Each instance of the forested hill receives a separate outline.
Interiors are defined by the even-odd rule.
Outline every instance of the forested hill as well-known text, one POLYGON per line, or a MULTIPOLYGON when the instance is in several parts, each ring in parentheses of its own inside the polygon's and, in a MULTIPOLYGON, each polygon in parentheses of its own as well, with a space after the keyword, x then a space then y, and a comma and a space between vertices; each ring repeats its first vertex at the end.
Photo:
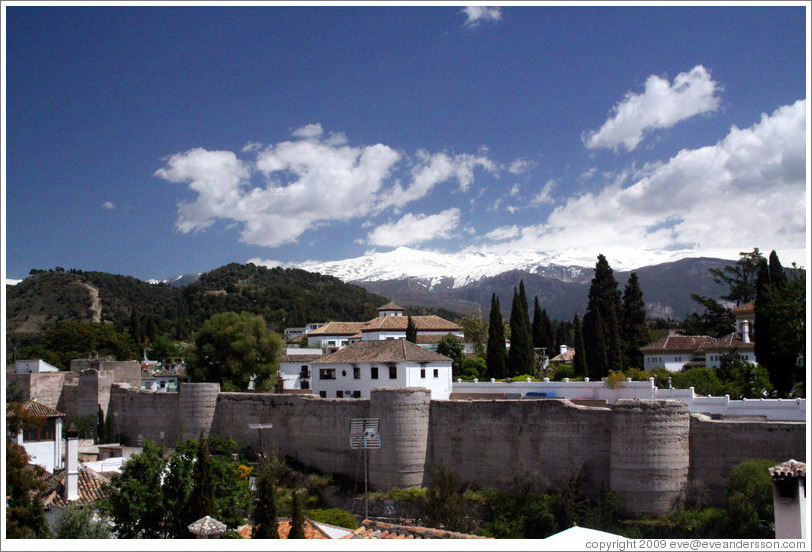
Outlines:
POLYGON ((118 330, 130 326, 134 312, 140 323, 154 323, 156 329, 174 339, 188 339, 212 314, 228 311, 246 311, 264 316, 273 330, 281 332, 285 326, 303 326, 306 322, 333 320, 366 320, 375 316, 377 308, 389 301, 358 286, 344 283, 337 278, 295 269, 269 268, 233 263, 203 274, 197 282, 179 289, 165 284, 151 284, 135 278, 107 273, 60 269, 45 271, 36 270, 16 286, 7 286, 7 334, 24 342, 62 320, 98 321, 113 324, 118 330))

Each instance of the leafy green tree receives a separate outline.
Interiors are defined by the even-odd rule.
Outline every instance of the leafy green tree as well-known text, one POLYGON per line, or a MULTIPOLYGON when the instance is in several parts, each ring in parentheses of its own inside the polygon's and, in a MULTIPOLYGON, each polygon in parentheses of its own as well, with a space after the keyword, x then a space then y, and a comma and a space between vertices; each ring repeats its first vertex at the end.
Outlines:
POLYGON ((589 376, 586 358, 586 352, 584 344, 584 339, 580 319, 576 313, 573 320, 574 347, 575 351, 573 361, 573 372, 576 377, 585 377, 589 376))
POLYGON ((194 440, 190 440, 176 445, 174 453, 168 462, 166 473, 163 481, 162 492, 165 510, 164 522, 166 538, 189 538, 188 525, 203 516, 196 516, 196 506, 191 500, 194 484, 195 461, 198 448, 194 440))
POLYGON ((190 499, 190 504, 192 508, 193 518, 199 519, 207 515, 214 517, 216 513, 214 489, 214 478, 212 468, 212 463, 208 446, 206 439, 201 432, 198 442, 198 450, 194 470, 193 487, 190 499))
POLYGON ((472 531, 474 525, 468 515, 468 508, 462 493, 463 489, 459 475, 440 464, 437 468, 429 471, 432 482, 429 486, 425 495, 421 502, 421 514, 427 525, 431 527, 445 528, 447 530, 468 533, 472 531))
MULTIPOLYGON (((5 526, 5 537, 11 539, 46 538, 51 534, 44 513, 44 509, 38 494, 44 489, 43 468, 29 463, 30 459, 24 448, 15 443, 7 436, 5 446, 6 513, 5 526)), ((15 403, 6 403, 6 417, 7 435, 14 435, 21 431, 30 430, 41 427, 42 419, 34 417, 15 403)))
POLYGON ((723 381, 725 393, 729 395, 731 399, 754 398, 762 398, 770 392, 773 388, 766 368, 749 362, 743 359, 736 352, 722 355, 717 373, 718 377, 723 381))
POLYGON ((278 529, 277 507, 275 486, 276 474, 272 466, 266 460, 260 466, 256 482, 256 498, 254 502, 253 515, 254 527, 252 537, 256 539, 279 538, 278 529))
POLYGON ((643 368, 643 356, 640 349, 651 341, 650 331, 646 319, 646 309, 642 291, 640 287, 637 272, 632 272, 623 293, 621 312, 621 338, 624 349, 623 354, 627 367, 643 368))
POLYGON ((463 377, 480 379, 485 377, 487 368, 485 360, 480 357, 468 358, 467 356, 463 361, 460 375, 463 377))
POLYGON ((506 351, 504 327, 499 300, 495 293, 492 293, 491 307, 489 316, 488 337, 486 356, 487 377, 499 379, 506 377, 506 351))
POLYGON ((163 521, 165 511, 162 487, 162 480, 167 461, 163 455, 163 448, 147 440, 144 444, 142 453, 131 456, 123 465, 120 473, 112 474, 102 511, 114 521, 119 538, 131 539, 136 538, 163 538, 167 537, 163 521))
POLYGON ((721 296, 721 299, 733 302, 737 307, 754 301, 756 294, 756 280, 760 265, 764 262, 764 258, 757 247, 751 252, 740 252, 740 257, 735 265, 728 265, 722 268, 710 268, 709 272, 713 275, 715 283, 724 283, 729 287, 726 295, 721 296))
POLYGON ((478 357, 486 358, 486 347, 489 335, 489 328, 488 323, 484 320, 480 308, 476 306, 476 309, 462 318, 460 324, 463 330, 466 341, 474 344, 474 354, 478 357))
POLYGON ((691 298, 705 308, 701 314, 693 313, 686 317, 680 326, 681 333, 685 335, 707 335, 715 338, 719 338, 730 333, 734 327, 734 317, 730 309, 726 308, 717 301, 711 298, 701 296, 697 294, 691 294, 691 298))
POLYGON ((288 539, 305 539, 304 525, 303 498, 301 490, 297 489, 293 489, 291 492, 291 522, 290 531, 288 535, 288 539))
POLYGON ((452 359, 452 375, 456 376, 461 373, 463 363, 465 359, 463 342, 458 337, 450 333, 441 338, 436 350, 439 354, 444 355, 452 359))
POLYGON ((772 478, 767 470, 778 463, 772 460, 758 459, 749 459, 732 466, 726 488, 728 499, 732 533, 739 538, 774 538, 774 531, 768 528, 768 524, 773 522, 774 518, 772 478))
POLYGON ((109 525, 105 520, 94 517, 94 513, 93 509, 87 506, 81 507, 75 504, 70 504, 65 511, 54 524, 53 537, 59 539, 107 539, 112 538, 112 531, 109 525))
POLYGON ((417 338, 417 328, 411 317, 412 316, 408 316, 406 332, 406 340, 416 344, 417 338))
POLYGON ((533 346, 531 325, 529 319, 527 302, 523 280, 521 280, 518 292, 515 287, 510 319, 511 345, 507 365, 507 375, 511 377, 523 374, 532 374, 535 370, 535 356, 533 346))
POLYGON ((168 361, 175 361, 181 359, 183 356, 183 352, 178 342, 174 341, 167 337, 158 335, 155 339, 151 340, 148 354, 151 359, 158 360, 163 362, 168 361))
POLYGON ((277 335, 268 331, 265 321, 259 316, 244 312, 240 314, 229 312, 215 315, 204 324, 195 340, 195 356, 188 369, 194 381, 220 382, 223 391, 241 391, 247 389, 250 379, 255 376, 255 389, 262 391, 272 389, 275 383, 278 367, 277 356, 283 345, 281 338, 277 335))

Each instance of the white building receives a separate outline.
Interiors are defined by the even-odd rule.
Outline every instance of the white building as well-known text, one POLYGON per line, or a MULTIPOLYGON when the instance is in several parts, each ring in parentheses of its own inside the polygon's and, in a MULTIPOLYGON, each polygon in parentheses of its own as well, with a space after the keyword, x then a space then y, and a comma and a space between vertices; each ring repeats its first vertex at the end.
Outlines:
POLYGON ((62 427, 65 414, 38 402, 34 400, 29 400, 22 404, 22 409, 35 417, 40 418, 44 421, 39 428, 23 430, 11 438, 15 443, 23 447, 30 458, 30 463, 40 465, 47 471, 52 473, 63 466, 62 455, 62 427))
POLYGON ((41 359, 32 359, 30 360, 17 360, 15 364, 15 372, 18 374, 25 374, 51 372, 59 372, 59 369, 49 364, 41 359))
POLYGON ((404 339, 391 340, 363 341, 354 343, 334 353, 325 356, 312 363, 313 371, 312 388, 314 393, 324 398, 369 398, 371 389, 383 388, 424 387, 430 389, 432 400, 444 400, 450 397, 452 382, 452 359, 421 347, 404 339))
POLYGON ((671 372, 681 372, 687 363, 705 363, 705 357, 704 346, 711 344, 715 340, 708 336, 687 336, 671 334, 640 349, 644 358, 644 369, 648 371, 658 368, 665 368, 671 372))
MULTIPOLYGON (((444 336, 450 333, 462 339, 464 335, 461 326, 437 316, 432 315, 416 316, 410 317, 417 329, 418 342, 429 347, 433 343, 436 349, 436 343, 444 336)), ((393 315, 380 315, 380 316, 364 324, 361 330, 362 340, 367 341, 384 340, 405 339, 408 322, 408 317, 393 315)))
POLYGON ((293 389, 310 390, 313 371, 311 366, 314 361, 320 359, 323 355, 322 349, 302 348, 287 348, 285 354, 280 357, 279 362, 279 371, 282 381, 284 389, 293 389))
POLYGON ((309 348, 320 348, 343 347, 354 341, 360 340, 362 336, 360 332, 365 323, 363 322, 329 322, 307 333, 308 343, 309 348))

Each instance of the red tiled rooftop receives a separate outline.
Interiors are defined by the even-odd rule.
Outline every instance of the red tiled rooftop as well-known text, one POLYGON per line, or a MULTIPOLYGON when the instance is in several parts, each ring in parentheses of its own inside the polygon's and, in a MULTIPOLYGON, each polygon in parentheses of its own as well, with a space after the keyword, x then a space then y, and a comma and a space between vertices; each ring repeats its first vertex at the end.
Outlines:
POLYGON ((713 342, 714 338, 707 336, 696 336, 670 335, 641 348, 641 352, 663 352, 667 351, 680 352, 694 352, 713 342))
POLYGON ((367 519, 363 521, 361 526, 350 534, 341 538, 344 539, 484 539, 485 537, 438 529, 429 528, 417 526, 408 526, 393 524, 377 521, 372 521, 367 519))
POLYGON ((32 399, 27 401, 21 405, 22 408, 35 416, 48 418, 55 417, 63 417, 67 415, 32 399))
MULTIPOLYGON (((458 332, 462 330, 459 325, 435 315, 426 315, 424 316, 413 316, 411 318, 416 327, 418 332, 423 331, 437 331, 458 332)), ((386 317, 379 317, 366 322, 361 329, 362 332, 366 332, 386 330, 406 331, 409 317, 401 316, 390 316, 386 317)))
MULTIPOLYGON (((105 486, 111 481, 103 475, 89 468, 79 465, 78 489, 79 499, 70 502, 83 506, 103 499, 105 486)), ((64 509, 69 505, 64 498, 64 490, 65 470, 61 469, 45 476, 46 489, 43 495, 43 504, 46 508, 52 506, 64 509)))

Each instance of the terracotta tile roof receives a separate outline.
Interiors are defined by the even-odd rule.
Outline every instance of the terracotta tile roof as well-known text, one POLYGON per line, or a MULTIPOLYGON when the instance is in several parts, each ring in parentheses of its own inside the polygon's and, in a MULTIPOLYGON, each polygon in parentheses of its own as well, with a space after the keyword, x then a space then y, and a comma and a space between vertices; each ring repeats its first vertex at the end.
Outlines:
POLYGON ((32 399, 27 401, 21 405, 22 408, 35 416, 48 418, 57 417, 64 417, 67 415, 32 399))
POLYGON ((435 362, 450 361, 451 359, 445 356, 421 347, 404 339, 389 340, 361 341, 349 345, 338 351, 313 362, 313 364, 333 364, 365 362, 396 362, 401 361, 424 362, 435 362))
MULTIPOLYGON (((323 335, 352 335, 358 333, 364 324, 363 322, 328 322, 322 326, 306 334, 309 337, 315 337, 323 335)), ((302 339, 300 335, 298 339, 302 339)))
POLYGON ((322 357, 324 355, 318 354, 287 355, 282 354, 278 360, 279 362, 306 363, 312 362, 322 357))
POLYGON ((404 311, 405 309, 391 301, 385 305, 382 306, 377 309, 378 311, 389 310, 397 310, 404 311))
MULTIPOLYGON (((330 539, 331 537, 320 529, 317 525, 307 518, 304 519, 304 531, 306 539, 330 539)), ((280 539, 287 539, 291 528, 291 521, 285 519, 278 521, 278 534, 280 539)), ((244 539, 251 539, 254 526, 249 524, 239 527, 237 531, 244 539)))
POLYGON ((705 351, 710 351, 714 352, 718 351, 739 350, 743 350, 750 351, 754 350, 754 342, 744 343, 740 335, 734 332, 705 345, 701 348, 705 351))
POLYGON ((670 352, 685 352, 692 353, 702 349, 706 345, 714 341, 713 337, 705 336, 694 336, 670 335, 664 338, 643 347, 640 350, 645 353, 670 352))
POLYGON ((773 478, 779 478, 796 477, 805 478, 806 474, 806 466, 804 462, 798 462, 794 460, 790 460, 788 461, 769 468, 769 472, 773 478))
POLYGON ((574 358, 575 353, 575 349, 569 346, 566 351, 557 355, 549 360, 549 362, 572 362, 574 358))
POLYGON ((341 539, 483 539, 487 537, 484 537, 437 529, 415 526, 408 526, 392 524, 376 521, 364 520, 361 526, 350 534, 341 539))
MULTIPOLYGON (((83 506, 104 499, 104 487, 111 482, 106 476, 80 464, 79 466, 78 489, 79 499, 69 502, 83 506)), ((43 493, 43 504, 46 508, 53 507, 64 509, 69 505, 64 498, 64 491, 65 469, 61 469, 45 476, 46 489, 43 493)))
MULTIPOLYGON (((458 325, 435 315, 427 315, 425 316, 415 316, 411 317, 418 331, 437 331, 458 332, 463 329, 458 325)), ((399 316, 378 317, 365 323, 361 329, 362 332, 378 331, 383 330, 396 330, 405 331, 408 324, 408 317, 399 316)))
POLYGON ((745 304, 738 307, 733 308, 731 312, 736 316, 750 315, 754 315, 754 303, 750 302, 745 304))

